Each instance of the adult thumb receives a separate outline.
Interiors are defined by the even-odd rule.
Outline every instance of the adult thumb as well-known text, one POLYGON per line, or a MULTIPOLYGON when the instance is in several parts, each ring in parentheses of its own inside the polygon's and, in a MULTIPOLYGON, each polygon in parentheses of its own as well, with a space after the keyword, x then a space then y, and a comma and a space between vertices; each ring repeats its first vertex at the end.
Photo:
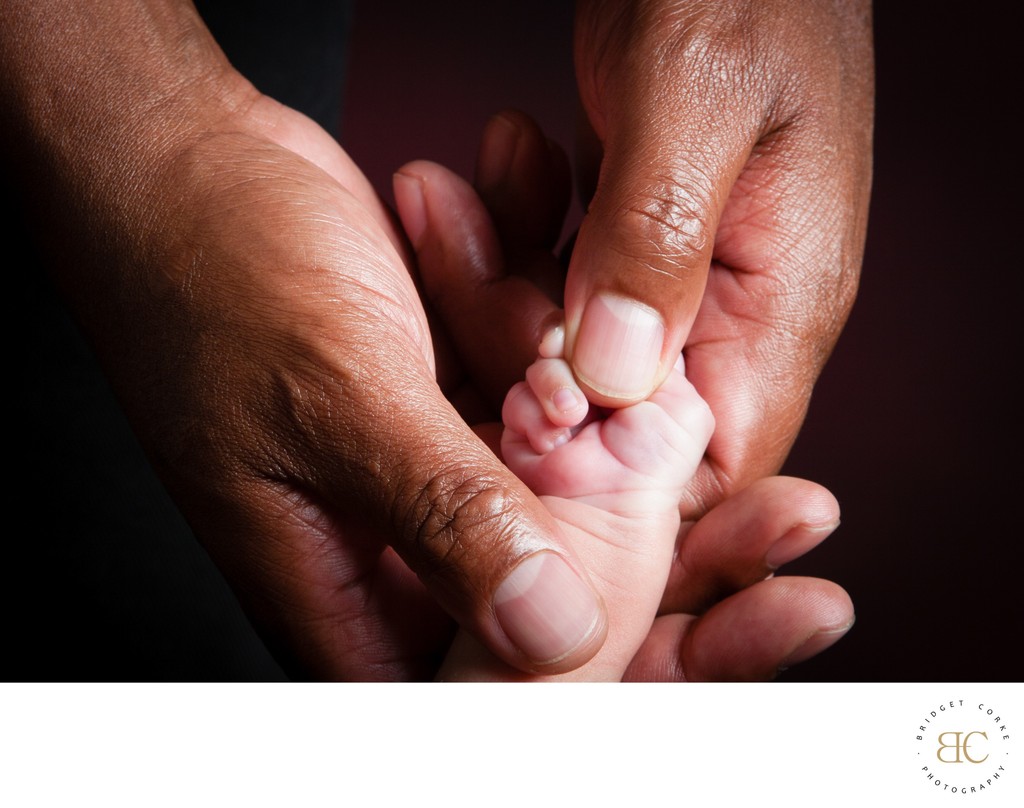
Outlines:
POLYGON ((438 392, 421 419, 396 435, 392 450, 396 473, 391 481, 394 547, 443 607, 465 628, 472 632, 493 652, 513 666, 526 671, 559 672, 574 669, 590 659, 602 645, 607 627, 604 606, 544 505, 514 476, 467 426, 438 392))
MULTIPOLYGON (((402 451, 411 456, 400 465, 409 472, 402 485, 412 506, 398 533, 413 537, 398 549, 446 609, 493 652, 520 669, 549 672, 570 671, 587 661, 602 645, 607 627, 604 606, 547 509, 472 431, 434 385, 431 406, 416 408, 436 424, 418 423, 402 441, 402 451)), ((469 377, 479 385, 496 384, 507 392, 535 356, 542 324, 555 306, 523 278, 505 277, 497 237, 486 209, 468 184, 439 166, 419 161, 394 177, 398 211, 416 251, 423 286, 469 377)))
POLYGON ((691 112, 682 107, 666 114, 665 105, 656 94, 641 94, 630 103, 611 104, 602 112, 597 139, 601 143, 599 179, 576 241, 569 266, 565 297, 568 353, 577 377, 592 402, 617 408, 646 398, 666 377, 679 354, 698 312, 707 279, 719 217, 750 146, 736 143, 729 133, 698 128, 691 112), (644 106, 644 98, 662 106, 657 116, 644 106))

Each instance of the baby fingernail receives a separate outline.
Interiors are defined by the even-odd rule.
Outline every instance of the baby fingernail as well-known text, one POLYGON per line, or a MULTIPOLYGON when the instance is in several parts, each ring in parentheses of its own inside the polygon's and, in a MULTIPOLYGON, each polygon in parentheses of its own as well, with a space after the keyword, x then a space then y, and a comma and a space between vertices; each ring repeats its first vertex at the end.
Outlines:
POLYGON ((581 402, 576 394, 571 390, 567 388, 561 388, 554 393, 552 397, 552 401, 555 407, 562 413, 567 413, 571 412, 579 407, 581 402))
POLYGON ((538 350, 540 356, 546 358, 562 358, 564 351, 564 337, 565 335, 564 326, 560 325, 549 330, 543 337, 538 350))
POLYGON ((563 429, 551 436, 550 442, 552 451, 557 448, 569 442, 572 436, 568 429, 563 429))

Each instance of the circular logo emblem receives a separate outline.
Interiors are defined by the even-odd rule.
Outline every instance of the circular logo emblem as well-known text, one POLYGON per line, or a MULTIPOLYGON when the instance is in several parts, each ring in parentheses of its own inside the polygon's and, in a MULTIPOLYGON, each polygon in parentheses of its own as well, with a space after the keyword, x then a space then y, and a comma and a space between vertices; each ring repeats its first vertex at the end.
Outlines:
POLYGON ((915 734, 916 755, 922 788, 934 792, 961 795, 984 794, 999 790, 1000 781, 1007 777, 1010 749, 1011 727, 1007 716, 1003 714, 998 704, 983 701, 957 698, 937 704, 922 712, 915 734))

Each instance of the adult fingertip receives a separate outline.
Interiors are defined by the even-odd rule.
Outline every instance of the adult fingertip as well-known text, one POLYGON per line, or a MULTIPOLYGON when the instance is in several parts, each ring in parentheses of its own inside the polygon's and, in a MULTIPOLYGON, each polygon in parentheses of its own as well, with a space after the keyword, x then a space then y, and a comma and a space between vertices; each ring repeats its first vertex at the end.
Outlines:
MULTIPOLYGON (((855 623, 854 605, 848 593, 833 582, 815 579, 803 579, 804 586, 792 591, 801 593, 807 613, 816 615, 816 625, 813 631, 794 642, 789 652, 783 656, 778 670, 784 670, 809 659, 825 650, 837 642, 848 633, 855 623)), ((793 583, 800 585, 800 579, 794 579, 793 583)))
POLYGON ((492 190, 504 184, 512 168, 521 134, 521 129, 516 120, 505 113, 498 113, 490 118, 484 129, 476 167, 476 183, 482 190, 492 190))
POLYGON ((393 175, 393 186, 398 212, 403 226, 410 241, 415 249, 419 248, 427 228, 427 216, 424 187, 425 183, 424 177, 405 171, 400 171, 393 175))
POLYGON ((513 569, 497 589, 493 598, 495 616, 503 632, 533 666, 547 670, 576 667, 591 658, 603 642, 606 631, 606 614, 603 603, 588 583, 583 580, 562 557, 552 552, 540 552, 529 556, 513 569))
POLYGON ((855 621, 855 616, 851 615, 843 624, 837 627, 820 629, 802 642, 789 654, 784 658, 779 667, 779 671, 783 671, 795 665, 814 657, 833 645, 845 636, 853 626, 855 621))
POLYGON ((773 490, 776 501, 785 502, 787 511, 798 518, 765 553, 765 565, 771 570, 775 570, 805 554, 829 537, 840 526, 840 506, 834 495, 826 488, 810 481, 789 477, 767 478, 752 484, 766 490, 773 490))
POLYGON ((809 524, 800 524, 791 529, 770 547, 765 555, 764 564, 773 571, 802 556, 830 536, 839 527, 839 521, 837 517, 834 521, 819 525, 809 524))

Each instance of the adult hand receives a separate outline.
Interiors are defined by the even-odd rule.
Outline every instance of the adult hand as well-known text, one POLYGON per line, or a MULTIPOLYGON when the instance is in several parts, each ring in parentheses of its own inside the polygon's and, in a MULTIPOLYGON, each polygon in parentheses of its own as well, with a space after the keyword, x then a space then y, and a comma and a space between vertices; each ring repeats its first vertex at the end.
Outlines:
POLYGON ((576 241, 566 286, 567 344, 577 377, 594 399, 611 407, 642 399, 666 376, 680 350, 685 350, 688 376, 715 413, 717 428, 689 505, 701 509, 780 467, 804 418, 813 385, 845 321, 855 296, 862 254, 870 180, 873 86, 870 5, 866 0, 784 0, 769 3, 746 0, 635 0, 631 2, 580 1, 576 18, 575 57, 584 118, 581 175, 589 207, 576 241))
MULTIPOLYGON (((507 112, 493 118, 485 130, 477 171, 477 187, 487 206, 469 185, 439 165, 421 161, 404 166, 394 180, 399 212, 409 229, 417 255, 425 294, 437 315, 440 342, 451 347, 443 388, 465 417, 475 423, 497 420, 502 399, 511 385, 522 377, 548 327, 557 320, 563 272, 553 252, 567 201, 568 170, 564 155, 544 138, 538 127, 521 113, 507 112)), ((773 677, 779 669, 809 658, 841 638, 853 623, 853 609, 846 592, 831 582, 809 578, 772 577, 776 569, 809 551, 832 532, 840 520, 838 505, 828 490, 807 481, 776 476, 758 481, 731 496, 698 520, 686 512, 659 617, 625 676, 634 680, 759 680, 773 677)), ((480 430, 496 446, 501 424, 480 430)))
POLYGON ((779 476, 760 479, 718 504, 696 521, 684 521, 661 608, 645 643, 637 653, 624 678, 633 681, 759 681, 773 678, 781 671, 813 657, 841 639, 854 624, 854 608, 846 591, 831 581, 799 576, 775 576, 776 569, 808 552, 831 534, 840 521, 837 500, 823 487, 805 480, 779 476))
POLYGON ((301 676, 360 679, 431 677, 453 628, 438 603, 507 663, 531 670, 571 669, 591 656, 604 638, 604 610, 546 511, 465 424, 438 389, 427 322, 389 215, 343 150, 311 121, 259 94, 229 66, 189 3, 112 0, 99 10, 73 2, 10 1, 0 12, 0 96, 12 119, 2 134, 51 255, 56 280, 90 339, 140 439, 178 505, 281 660, 301 676))

